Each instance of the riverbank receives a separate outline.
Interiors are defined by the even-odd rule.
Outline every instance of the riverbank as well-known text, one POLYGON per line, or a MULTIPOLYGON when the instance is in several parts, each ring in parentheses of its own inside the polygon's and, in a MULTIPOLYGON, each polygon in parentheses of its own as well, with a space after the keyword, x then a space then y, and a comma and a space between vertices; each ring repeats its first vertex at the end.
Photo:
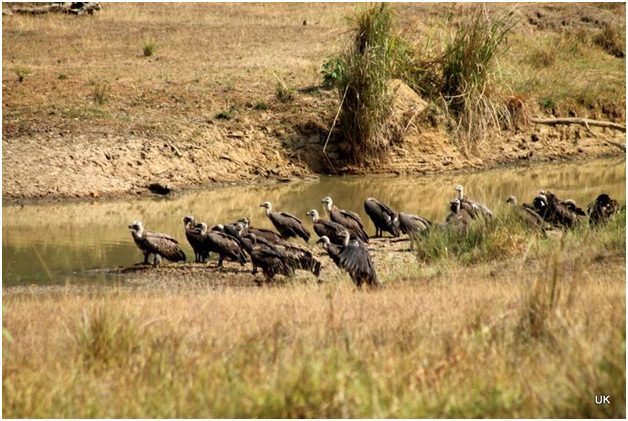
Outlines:
POLYGON ((533 417, 625 417, 625 213, 603 228, 551 234, 547 240, 513 227, 514 243, 494 230, 484 246, 501 250, 499 256, 488 254, 474 263, 457 254, 420 263, 404 242, 390 243, 378 239, 370 246, 384 286, 376 291, 357 291, 345 274, 337 272, 329 259, 325 258, 320 285, 309 274, 271 286, 256 287, 236 277, 241 268, 228 262, 225 272, 189 265, 130 271, 128 285, 3 288, 4 329, 3 344, 3 417, 533 417), (611 395, 611 405, 595 405, 591 390, 602 390, 611 395), (552 399, 546 399, 548 387, 553 391, 552 399))
MULTIPOLYGON (((564 161, 623 155, 621 151, 604 139, 625 145, 625 133, 591 127, 591 133, 581 126, 550 127, 527 123, 512 131, 501 131, 471 150, 453 141, 443 117, 408 89, 399 90, 396 111, 405 123, 404 142, 395 146, 386 160, 368 168, 349 167, 338 159, 342 147, 333 136, 324 155, 323 150, 340 101, 338 93, 321 88, 320 68, 327 57, 345 46, 346 19, 356 5, 285 5, 279 10, 266 5, 155 5, 111 4, 93 16, 3 16, 3 37, 7 40, 3 64, 3 201, 109 198, 229 184, 262 183, 309 178, 322 174, 429 174, 468 169, 486 169, 521 162, 564 161), (291 95, 280 95, 278 78, 291 95), (155 48, 148 56, 141 52, 147 44, 155 48)), ((625 122, 625 58, 613 56, 594 42, 606 25, 625 29, 624 13, 615 13, 607 7, 586 5, 527 5, 515 10, 520 19, 510 38, 508 52, 503 59, 503 90, 522 100, 529 116, 576 116, 625 122)), ((419 41, 441 30, 452 7, 445 5, 395 5, 400 30, 419 41)))

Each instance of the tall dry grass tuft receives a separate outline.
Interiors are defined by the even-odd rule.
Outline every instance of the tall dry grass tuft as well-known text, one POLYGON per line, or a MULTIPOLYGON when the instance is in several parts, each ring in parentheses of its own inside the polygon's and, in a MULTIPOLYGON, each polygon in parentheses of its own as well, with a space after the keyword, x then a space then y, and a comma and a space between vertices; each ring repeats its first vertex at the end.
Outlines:
POLYGON ((471 15, 456 23, 452 36, 446 43, 442 61, 442 80, 441 93, 451 114, 455 117, 457 124, 454 131, 459 139, 476 144, 486 138, 492 130, 499 129, 504 125, 510 125, 510 116, 507 105, 497 88, 496 81, 498 74, 495 66, 498 54, 502 48, 506 36, 515 24, 511 12, 495 17, 489 15, 484 7, 476 6, 471 15))
POLYGON ((106 367, 112 364, 122 364, 139 350, 140 330, 135 321, 128 316, 115 311, 105 306, 96 307, 89 315, 86 311, 82 311, 82 316, 74 337, 77 352, 83 362, 89 366, 101 366, 106 367))
POLYGON ((368 164, 384 157, 392 144, 398 139, 399 135, 389 123, 392 112, 392 104, 393 94, 389 88, 389 82, 395 73, 401 41, 392 34, 393 11, 387 4, 382 3, 356 14, 353 18, 354 29, 352 43, 342 56, 340 62, 331 62, 327 81, 336 80, 336 86, 343 100, 339 122, 339 126, 343 137, 350 147, 351 159, 358 164, 368 164))

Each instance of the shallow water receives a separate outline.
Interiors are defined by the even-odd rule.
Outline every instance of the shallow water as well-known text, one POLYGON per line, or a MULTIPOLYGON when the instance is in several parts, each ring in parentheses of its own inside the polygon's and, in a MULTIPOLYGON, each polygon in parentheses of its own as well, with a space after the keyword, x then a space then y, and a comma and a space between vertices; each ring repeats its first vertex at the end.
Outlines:
POLYGON ((572 198, 583 208, 600 193, 604 192, 625 203, 625 160, 615 159, 563 164, 547 164, 470 173, 429 176, 376 176, 322 177, 317 181, 264 186, 238 186, 191 192, 168 198, 144 198, 62 204, 48 204, 2 207, 3 286, 73 282, 108 282, 110 278, 100 275, 97 269, 115 266, 128 266, 142 260, 142 256, 133 242, 127 226, 134 220, 142 220, 148 230, 171 234, 178 238, 190 260, 194 255, 185 238, 182 217, 190 214, 210 225, 231 222, 245 216, 251 218, 253 226, 273 228, 259 204, 264 201, 271 201, 276 209, 292 213, 303 219, 311 229, 311 223, 304 213, 315 207, 324 216, 320 201, 323 196, 331 196, 339 207, 357 211, 366 223, 369 234, 374 234, 374 227, 362 209, 364 198, 374 197, 401 211, 422 215, 434 221, 442 221, 447 216, 449 203, 455 196, 454 186, 462 184, 468 197, 494 208, 513 193, 521 201, 530 201, 539 189, 552 190, 562 199, 572 198))

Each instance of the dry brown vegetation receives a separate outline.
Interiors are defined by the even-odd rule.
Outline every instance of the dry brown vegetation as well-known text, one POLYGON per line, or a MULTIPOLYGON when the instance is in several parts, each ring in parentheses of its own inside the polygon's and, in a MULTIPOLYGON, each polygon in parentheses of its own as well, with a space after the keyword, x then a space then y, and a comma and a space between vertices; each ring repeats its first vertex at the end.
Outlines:
MULTIPOLYGON (((362 171, 336 161, 342 156, 342 147, 329 148, 331 164, 320 152, 340 100, 334 92, 321 89, 321 67, 327 58, 347 46, 350 24, 345 18, 363 6, 330 4, 108 4, 96 16, 3 16, 3 190, 5 197, 64 197, 143 192, 152 181, 178 186, 301 176, 321 171, 362 171), (275 75, 282 81, 282 89, 292 100, 282 100, 275 75)), ((608 53, 608 46, 621 49, 625 28, 623 4, 528 5, 516 8, 517 25, 507 39, 507 49, 498 59, 501 76, 497 87, 501 94, 521 98, 529 114, 577 115, 624 121, 625 60, 608 53)), ((599 138, 613 135, 594 128, 595 136, 579 128, 557 129, 528 127, 520 133, 506 132, 494 137, 474 156, 467 156, 451 141, 444 117, 432 108, 412 119, 412 108, 405 108, 404 143, 390 151, 388 160, 367 171, 394 172, 429 172, 526 160, 565 159, 616 153, 599 138)), ((419 48, 436 47, 449 33, 448 17, 466 14, 465 6, 394 4, 394 29, 419 48)), ((512 5, 497 5, 489 8, 504 12, 512 5)))
POLYGON ((3 417, 624 417, 625 413, 625 212, 598 229, 583 227, 544 239, 514 228, 514 244, 503 230, 488 230, 480 248, 499 249, 499 254, 486 254, 473 262, 474 250, 453 251, 454 238, 446 239, 453 254, 447 258, 432 253, 423 264, 406 252, 404 263, 390 253, 376 253, 376 262, 384 287, 376 291, 357 291, 343 273, 329 271, 330 261, 325 262, 323 285, 301 279, 260 288, 216 283, 214 278, 231 276, 204 269, 177 277, 174 270, 148 272, 135 287, 99 287, 13 288, 3 291, 3 417), (595 405, 595 393, 611 394, 611 405, 595 405))

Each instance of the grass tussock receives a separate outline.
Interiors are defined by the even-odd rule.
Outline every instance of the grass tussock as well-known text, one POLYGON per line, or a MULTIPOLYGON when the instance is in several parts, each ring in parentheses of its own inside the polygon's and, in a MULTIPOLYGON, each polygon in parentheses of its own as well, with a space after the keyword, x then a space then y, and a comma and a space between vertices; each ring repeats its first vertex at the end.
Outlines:
POLYGON ((93 103, 97 105, 103 105, 107 102, 109 98, 109 94, 111 87, 109 83, 105 81, 97 80, 92 80, 90 83, 92 87, 92 91, 91 95, 93 103))
POLYGON ((526 225, 510 208, 505 206, 496 210, 495 215, 492 219, 474 221, 467 229, 446 225, 432 230, 424 236, 418 238, 415 242, 419 260, 424 262, 453 261, 464 264, 470 264, 482 262, 488 262, 500 259, 506 259, 523 253, 537 241, 540 232, 532 231, 526 225))
POLYGON ((446 102, 448 110, 453 114, 457 122, 454 134, 460 139, 477 143, 484 139, 494 130, 500 129, 504 124, 509 125, 510 117, 507 105, 497 87, 496 79, 499 77, 496 66, 498 53, 502 52, 504 39, 515 24, 510 11, 498 17, 490 16, 483 7, 477 6, 471 15, 456 23, 453 34, 446 44, 442 60, 442 81, 441 94, 446 102))
POLYGON ((16 67, 15 67, 14 71, 17 77, 18 82, 23 82, 26 78, 32 74, 32 72, 30 68, 25 66, 18 66, 16 67))
POLYGON ((339 59, 329 60, 323 70, 326 83, 335 83, 342 100, 339 127, 343 138, 349 144, 352 160, 358 164, 372 163, 386 155, 391 144, 397 140, 398 135, 390 124, 393 94, 389 88, 389 83, 395 73, 401 42, 393 33, 393 10, 386 4, 382 4, 360 11, 353 18, 353 37, 349 46, 339 59))
POLYGON ((593 38, 593 42, 609 54, 615 57, 620 58, 625 57, 625 34, 623 35, 611 25, 605 25, 593 38))
POLYGON ((144 43, 142 51, 143 51, 143 56, 145 57, 149 57, 153 56, 157 48, 157 45, 155 41, 151 39, 152 40, 146 40, 144 43))

